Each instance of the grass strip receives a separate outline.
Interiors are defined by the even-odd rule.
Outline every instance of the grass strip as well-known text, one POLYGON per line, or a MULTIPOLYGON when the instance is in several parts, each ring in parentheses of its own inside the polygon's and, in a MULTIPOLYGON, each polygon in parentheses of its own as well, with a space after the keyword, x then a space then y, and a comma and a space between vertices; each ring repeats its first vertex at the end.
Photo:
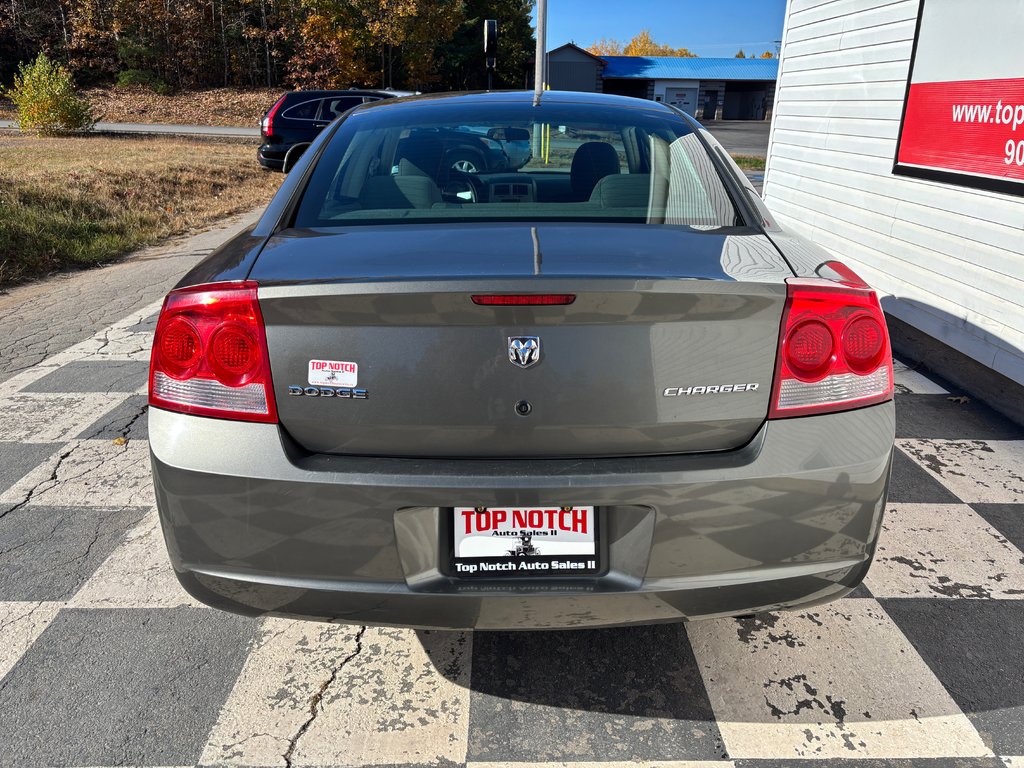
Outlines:
POLYGON ((71 138, 39 138, 12 135, 0 137, 0 287, 62 269, 87 267, 111 261, 133 250, 167 236, 189 231, 266 203, 283 177, 259 169, 252 145, 162 138, 121 138, 90 136, 71 138))
POLYGON ((765 170, 765 163, 766 159, 764 157, 738 154, 732 154, 732 158, 742 170, 749 171, 761 171, 765 170))

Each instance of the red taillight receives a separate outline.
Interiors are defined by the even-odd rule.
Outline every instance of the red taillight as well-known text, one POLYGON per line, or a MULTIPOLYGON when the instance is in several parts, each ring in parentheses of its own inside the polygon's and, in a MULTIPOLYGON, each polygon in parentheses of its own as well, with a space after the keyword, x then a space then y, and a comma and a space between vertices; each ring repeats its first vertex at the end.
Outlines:
POLYGON ((277 422, 264 324, 257 300, 257 284, 247 281, 196 286, 173 291, 167 296, 156 327, 149 377, 149 403, 155 407, 190 414, 238 420, 272 423, 277 422))
POLYGON ((261 131, 264 137, 269 137, 273 135, 273 121, 275 116, 285 99, 283 95, 271 108, 263 119, 261 126, 261 131))
POLYGON ((812 319, 797 325, 788 334, 785 344, 788 364, 791 368, 809 378, 815 378, 831 363, 834 346, 830 329, 825 323, 812 319))
POLYGON ((886 329, 875 317, 862 316, 848 323, 843 332, 841 344, 844 356, 849 366, 856 371, 868 371, 876 369, 886 348, 886 329))
POLYGON ((192 323, 182 317, 176 317, 168 322, 160 338, 159 347, 160 357, 168 374, 174 378, 179 379, 186 378, 196 364, 200 361, 202 344, 198 332, 192 323))
POLYGON ((572 294, 500 294, 498 295, 472 295, 472 300, 476 305, 499 306, 568 305, 574 303, 576 296, 572 294))
POLYGON ((842 265, 842 283, 810 277, 788 280, 788 294, 782 325, 769 418, 780 418, 846 410, 889 400, 893 395, 893 374, 890 346, 884 318, 877 296, 848 268, 842 265))

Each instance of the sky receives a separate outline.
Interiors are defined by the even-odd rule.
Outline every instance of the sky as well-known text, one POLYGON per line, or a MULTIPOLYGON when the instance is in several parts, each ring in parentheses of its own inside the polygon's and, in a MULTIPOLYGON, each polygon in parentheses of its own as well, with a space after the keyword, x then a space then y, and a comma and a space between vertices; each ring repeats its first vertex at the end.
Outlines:
POLYGON ((741 48, 748 54, 769 51, 776 52, 776 43, 781 37, 786 0, 548 0, 548 51, 571 41, 584 48, 603 37, 626 41, 646 27, 656 42, 686 48, 703 57, 732 57, 741 48))

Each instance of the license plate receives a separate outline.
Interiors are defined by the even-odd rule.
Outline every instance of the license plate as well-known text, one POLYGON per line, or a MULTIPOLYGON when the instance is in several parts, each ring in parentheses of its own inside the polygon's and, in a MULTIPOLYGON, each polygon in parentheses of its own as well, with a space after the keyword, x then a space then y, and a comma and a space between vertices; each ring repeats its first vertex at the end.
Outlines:
POLYGON ((597 517, 594 506, 568 507, 456 507, 453 511, 453 549, 454 575, 462 577, 543 577, 592 574, 599 572, 597 517))

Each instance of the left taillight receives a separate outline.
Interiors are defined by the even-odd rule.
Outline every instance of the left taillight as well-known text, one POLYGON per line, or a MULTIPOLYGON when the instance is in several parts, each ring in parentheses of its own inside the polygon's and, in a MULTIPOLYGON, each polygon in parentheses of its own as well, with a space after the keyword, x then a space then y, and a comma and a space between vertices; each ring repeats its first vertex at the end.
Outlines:
POLYGON ((149 404, 162 409, 217 418, 269 423, 277 422, 265 328, 257 298, 256 282, 246 281, 195 286, 173 291, 166 297, 155 331, 149 378, 149 404))
POLYGON ((266 114, 261 122, 261 132, 264 138, 268 138, 273 136, 273 122, 277 113, 285 99, 282 95, 266 114))
POLYGON ((893 371, 890 341, 883 313, 876 294, 845 266, 841 282, 815 278, 797 278, 787 281, 788 294, 781 329, 769 418, 774 419, 847 410, 890 400, 893 396, 893 371))

